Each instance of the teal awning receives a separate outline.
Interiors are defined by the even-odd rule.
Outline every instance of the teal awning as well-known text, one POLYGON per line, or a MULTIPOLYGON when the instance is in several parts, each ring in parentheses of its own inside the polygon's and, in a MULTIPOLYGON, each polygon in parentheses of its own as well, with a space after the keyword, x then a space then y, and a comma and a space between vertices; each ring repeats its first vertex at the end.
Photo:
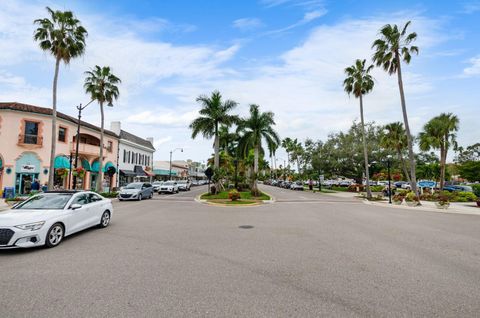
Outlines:
MULTIPOLYGON (((90 171, 97 173, 99 172, 99 161, 97 160, 92 163, 90 171)), ((112 167, 115 168, 115 172, 116 170, 116 168, 114 164, 110 162, 108 162, 103 166, 102 171, 105 172, 107 171, 108 167, 112 167)))
POLYGON ((91 171, 91 167, 89 163, 86 159, 82 159, 82 167, 87 171, 91 171))
POLYGON ((0 170, 3 166, 2 157, 1 159, 0 157, 0 170))
MULTIPOLYGON (((153 169, 153 173, 156 175, 161 176, 169 176, 170 174, 170 170, 160 169, 153 169)), ((177 176, 177 172, 173 170, 171 172, 172 177, 173 176, 177 176)))
POLYGON ((111 162, 107 162, 103 168, 103 172, 107 172, 107 171, 110 167, 114 167, 113 168, 115 171, 116 174, 116 169, 115 165, 111 162))
POLYGON ((54 168, 57 169, 69 169, 70 167, 70 163, 68 158, 64 156, 57 156, 54 161, 54 168))

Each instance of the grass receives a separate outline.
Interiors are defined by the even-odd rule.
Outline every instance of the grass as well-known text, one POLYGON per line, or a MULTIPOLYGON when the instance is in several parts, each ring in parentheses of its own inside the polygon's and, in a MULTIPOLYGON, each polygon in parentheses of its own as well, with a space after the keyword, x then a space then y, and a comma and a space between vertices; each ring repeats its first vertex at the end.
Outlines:
POLYGON ((208 202, 215 203, 219 203, 229 205, 246 205, 258 203, 258 201, 254 200, 235 200, 237 201, 225 200, 215 199, 213 200, 208 200, 208 202))
MULTIPOLYGON (((242 191, 244 192, 239 192, 240 194, 240 199, 243 200, 270 200, 270 196, 262 192, 261 191, 260 196, 256 197, 253 196, 250 191, 242 191)), ((223 191, 215 195, 208 194, 208 193, 201 195, 200 199, 211 200, 228 200, 228 191, 223 191)))

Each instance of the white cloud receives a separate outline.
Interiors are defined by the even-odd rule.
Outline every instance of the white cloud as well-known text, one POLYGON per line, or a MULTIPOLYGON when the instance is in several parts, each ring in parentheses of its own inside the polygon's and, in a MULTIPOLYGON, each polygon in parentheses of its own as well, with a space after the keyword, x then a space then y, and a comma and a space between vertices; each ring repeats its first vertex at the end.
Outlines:
POLYGON ((469 60, 470 66, 464 69, 463 71, 463 75, 466 76, 471 76, 480 75, 480 55, 479 55, 475 57, 474 57, 469 60))
POLYGON ((263 24, 261 20, 257 18, 242 18, 236 20, 232 22, 233 27, 238 29, 242 31, 248 31, 256 29, 263 26, 263 24))

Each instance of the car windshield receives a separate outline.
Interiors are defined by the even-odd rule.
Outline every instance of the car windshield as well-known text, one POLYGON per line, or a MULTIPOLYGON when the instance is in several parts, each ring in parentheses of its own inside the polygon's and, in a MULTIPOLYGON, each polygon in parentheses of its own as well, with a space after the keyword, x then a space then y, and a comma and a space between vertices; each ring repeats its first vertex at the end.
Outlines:
POLYGON ((170 181, 166 182, 165 181, 164 185, 171 186, 175 185, 174 184, 174 182, 170 181))
POLYGON ((153 185, 160 185, 163 183, 161 182, 153 182, 152 186, 153 185))
POLYGON ((124 187, 124 189, 141 189, 142 185, 142 183, 131 183, 124 187))
POLYGON ((188 182, 184 180, 180 180, 182 181, 177 181, 178 184, 185 184, 188 182))
POLYGON ((41 210, 50 209, 64 209, 64 208, 72 196, 72 194, 68 193, 58 193, 54 194, 43 194, 37 195, 22 203, 16 206, 14 209, 22 210, 29 209, 37 209, 41 210))

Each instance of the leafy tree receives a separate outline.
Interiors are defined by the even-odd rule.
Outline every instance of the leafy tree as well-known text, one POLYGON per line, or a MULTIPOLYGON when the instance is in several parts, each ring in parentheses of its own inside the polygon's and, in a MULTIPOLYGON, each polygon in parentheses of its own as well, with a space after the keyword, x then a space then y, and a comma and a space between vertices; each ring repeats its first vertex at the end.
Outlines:
POLYGON ((41 50, 48 52, 55 58, 55 67, 52 91, 52 125, 51 146, 48 188, 52 190, 54 181, 54 162, 56 154, 57 130, 56 124, 57 118, 57 87, 60 63, 69 64, 72 59, 82 56, 85 51, 85 41, 87 36, 87 32, 78 19, 76 19, 71 11, 55 11, 48 7, 46 7, 49 17, 34 20, 34 24, 38 26, 34 33, 33 39, 38 42, 41 50))
POLYGON ((405 176, 409 182, 411 181, 403 155, 404 150, 407 148, 407 138, 406 133, 401 122, 394 122, 389 124, 385 125, 385 134, 381 140, 381 146, 385 148, 396 152, 398 159, 401 164, 403 172, 405 176))
POLYGON ((280 144, 280 139, 276 131, 271 127, 275 125, 274 116, 273 112, 261 112, 258 105, 251 104, 250 107, 250 116, 247 118, 239 122, 237 131, 241 134, 239 146, 245 153, 250 149, 254 149, 254 173, 252 189, 253 194, 258 195, 258 187, 257 183, 259 164, 259 158, 262 147, 262 140, 266 141, 267 145, 276 145, 280 144))
POLYGON ((289 136, 281 141, 281 145, 283 149, 284 148, 287 153, 287 160, 288 166, 290 163, 290 159, 291 161, 290 154, 292 150, 293 142, 293 141, 289 136))
POLYGON ((458 154, 456 160, 458 163, 458 171, 461 177, 470 181, 471 182, 480 181, 480 143, 476 143, 465 148, 461 147, 458 148, 458 154))
POLYGON ((417 36, 415 32, 407 34, 407 29, 411 22, 409 20, 401 29, 396 25, 385 25, 380 31, 380 38, 374 41, 372 46, 375 50, 373 57, 373 61, 377 66, 381 66, 389 75, 397 74, 403 117, 407 139, 407 145, 409 154, 411 186, 413 192, 417 193, 415 156, 413 150, 413 141, 411 135, 407 112, 403 83, 401 67, 401 62, 410 63, 412 53, 418 54, 418 46, 409 45, 416 40, 417 36))
POLYGON ((89 71, 85 72, 86 78, 85 77, 84 88, 86 93, 89 94, 91 99, 96 101, 99 103, 101 115, 101 133, 100 144, 98 181, 96 187, 98 192, 103 192, 103 161, 104 139, 104 104, 107 103, 107 106, 113 106, 113 101, 118 99, 119 95, 119 90, 117 85, 122 81, 112 73, 110 67, 107 66, 101 67, 97 65, 89 71))
POLYGON ((189 126, 192 131, 192 138, 195 139, 200 132, 205 138, 210 138, 214 137, 214 150, 215 154, 214 163, 214 167, 218 169, 219 167, 219 152, 220 146, 219 129, 221 125, 229 127, 234 124, 236 124, 239 120, 238 116, 229 114, 237 105, 237 103, 231 100, 222 101, 222 96, 219 91, 214 91, 210 97, 203 95, 200 96, 195 100, 202 105, 202 107, 199 112, 201 116, 195 119, 189 126))
POLYGON ((363 104, 363 96, 373 90, 374 84, 373 79, 369 73, 373 69, 373 65, 366 67, 366 60, 361 60, 357 59, 353 65, 345 69, 346 78, 343 83, 344 89, 349 95, 352 94, 359 99, 363 146, 364 164, 365 168, 367 198, 371 200, 372 194, 370 189, 369 174, 369 166, 367 146, 365 135, 363 104))
POLYGON ((431 149, 440 149, 440 190, 443 190, 445 180, 446 160, 448 151, 451 145, 456 145, 456 135, 455 133, 458 129, 459 122, 458 117, 450 113, 443 113, 433 118, 425 124, 423 130, 419 135, 419 145, 421 150, 428 151, 431 149))

